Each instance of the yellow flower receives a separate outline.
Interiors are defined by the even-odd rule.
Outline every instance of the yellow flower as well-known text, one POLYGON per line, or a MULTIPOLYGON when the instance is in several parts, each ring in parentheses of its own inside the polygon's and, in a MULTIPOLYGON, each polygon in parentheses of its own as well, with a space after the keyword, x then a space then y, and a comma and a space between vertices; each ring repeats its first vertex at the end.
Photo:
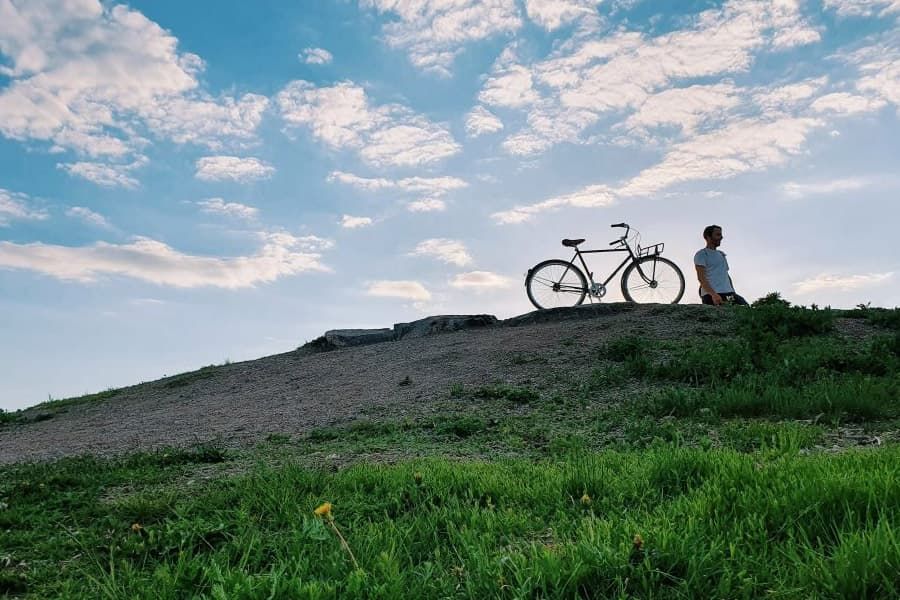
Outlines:
POLYGON ((329 502, 325 502, 313 511, 315 515, 320 517, 327 518, 331 518, 332 504, 329 502))
POLYGON ((585 506, 590 506, 592 501, 589 495, 585 492, 581 498, 580 500, 582 505, 585 506))
POLYGON ((131 530, 136 533, 140 533, 143 529, 142 525, 136 522, 131 525, 131 530))
POLYGON ((635 534, 633 542, 633 546, 634 550, 642 550, 644 542, 641 535, 639 534, 635 534))

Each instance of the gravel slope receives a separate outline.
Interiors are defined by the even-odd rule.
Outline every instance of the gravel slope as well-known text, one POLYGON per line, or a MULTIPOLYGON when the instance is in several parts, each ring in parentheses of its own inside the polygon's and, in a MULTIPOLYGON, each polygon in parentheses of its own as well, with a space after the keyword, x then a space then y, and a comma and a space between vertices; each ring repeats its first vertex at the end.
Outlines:
MULTIPOLYGON (((271 434, 302 435, 310 429, 365 418, 376 420, 422 416, 434 411, 435 402, 447 399, 451 385, 477 386, 496 383, 530 386, 545 393, 587 374, 591 368, 589 356, 609 338, 635 333, 652 338, 678 338, 726 331, 728 312, 699 305, 672 306, 608 304, 538 313, 508 320, 501 326, 468 330, 318 353, 291 352, 214 368, 180 386, 172 377, 123 389, 112 398, 57 407, 36 407, 25 412, 26 422, 0 427, 0 463, 41 460, 86 453, 106 455, 171 446, 186 446, 215 439, 227 446, 238 447, 261 441, 271 434), (399 384, 409 376, 409 385, 399 384)), ((841 329, 852 335, 861 335, 861 322, 842 319, 841 329)))

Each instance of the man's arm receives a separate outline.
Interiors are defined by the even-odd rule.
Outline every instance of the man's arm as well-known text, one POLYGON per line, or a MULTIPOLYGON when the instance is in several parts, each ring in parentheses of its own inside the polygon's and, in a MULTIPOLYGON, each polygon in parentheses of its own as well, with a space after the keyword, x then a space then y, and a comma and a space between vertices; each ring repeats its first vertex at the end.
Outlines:
POLYGON ((697 276, 701 286, 701 288, 705 293, 710 295, 714 305, 719 306, 722 302, 721 296, 713 289, 706 276, 706 267, 699 265, 695 265, 697 276))

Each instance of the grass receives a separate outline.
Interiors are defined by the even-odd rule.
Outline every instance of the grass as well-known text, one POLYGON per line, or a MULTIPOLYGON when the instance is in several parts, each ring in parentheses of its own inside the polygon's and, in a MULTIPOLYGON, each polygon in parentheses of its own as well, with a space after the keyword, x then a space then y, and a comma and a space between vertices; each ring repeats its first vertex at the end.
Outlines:
MULTIPOLYGON (((362 419, 293 436, 273 434, 255 449, 227 450, 217 443, 107 459, 85 457, 0 467, 0 596, 35 598, 756 598, 894 598, 900 595, 900 358, 896 338, 900 312, 861 307, 851 314, 792 306, 771 296, 750 309, 730 308, 714 314, 718 333, 665 343, 643 332, 608 341, 593 354, 580 379, 556 378, 562 390, 499 383, 475 388, 452 384, 430 413, 391 421, 362 419), (863 318, 877 333, 863 340, 837 335, 837 318, 863 318), (333 521, 312 511, 330 501, 333 521)), ((544 365, 538 356, 513 355, 511 365, 544 365)))
POLYGON ((895 597, 900 591, 900 507, 899 448, 804 457, 785 444, 752 455, 731 450, 708 451, 667 446, 641 452, 573 453, 541 461, 461 462, 433 459, 390 466, 363 464, 332 474, 288 464, 277 468, 257 467, 250 474, 216 481, 191 494, 137 492, 103 502, 103 489, 126 482, 157 483, 180 473, 179 467, 150 454, 122 460, 75 459, 48 466, 19 466, 4 473, 3 494, 14 499, 2 515, 3 549, 19 567, 4 570, 4 591, 65 598, 182 598, 186 592, 205 598, 476 598, 757 597, 773 592, 790 597, 895 597), (339 541, 311 511, 325 501, 333 502, 333 515, 361 567, 357 571, 339 541))

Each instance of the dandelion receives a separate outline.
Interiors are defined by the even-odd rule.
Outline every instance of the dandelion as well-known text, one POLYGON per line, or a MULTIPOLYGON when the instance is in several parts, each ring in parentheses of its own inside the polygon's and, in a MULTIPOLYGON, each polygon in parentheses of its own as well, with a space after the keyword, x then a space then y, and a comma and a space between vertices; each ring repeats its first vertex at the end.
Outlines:
POLYGON ((332 507, 333 505, 329 502, 325 502, 322 504, 313 511, 316 516, 324 518, 331 520, 333 519, 332 512, 332 507))
POLYGON ((635 534, 632 547, 629 558, 630 562, 635 565, 641 563, 644 559, 645 555, 644 550, 644 542, 642 536, 639 534, 635 534))
POLYGON ((581 498, 580 501, 583 506, 588 507, 591 505, 592 501, 591 497, 585 492, 581 498))
POLYGON ((142 525, 136 522, 131 525, 131 530, 135 533, 139 533, 144 529, 142 525))
POLYGON ((334 522, 334 518, 332 512, 333 505, 329 502, 325 502, 313 511, 315 515, 323 519, 333 530, 339 539, 342 547, 349 555, 357 571, 361 570, 357 561, 349 545, 344 537, 339 530, 334 522))

